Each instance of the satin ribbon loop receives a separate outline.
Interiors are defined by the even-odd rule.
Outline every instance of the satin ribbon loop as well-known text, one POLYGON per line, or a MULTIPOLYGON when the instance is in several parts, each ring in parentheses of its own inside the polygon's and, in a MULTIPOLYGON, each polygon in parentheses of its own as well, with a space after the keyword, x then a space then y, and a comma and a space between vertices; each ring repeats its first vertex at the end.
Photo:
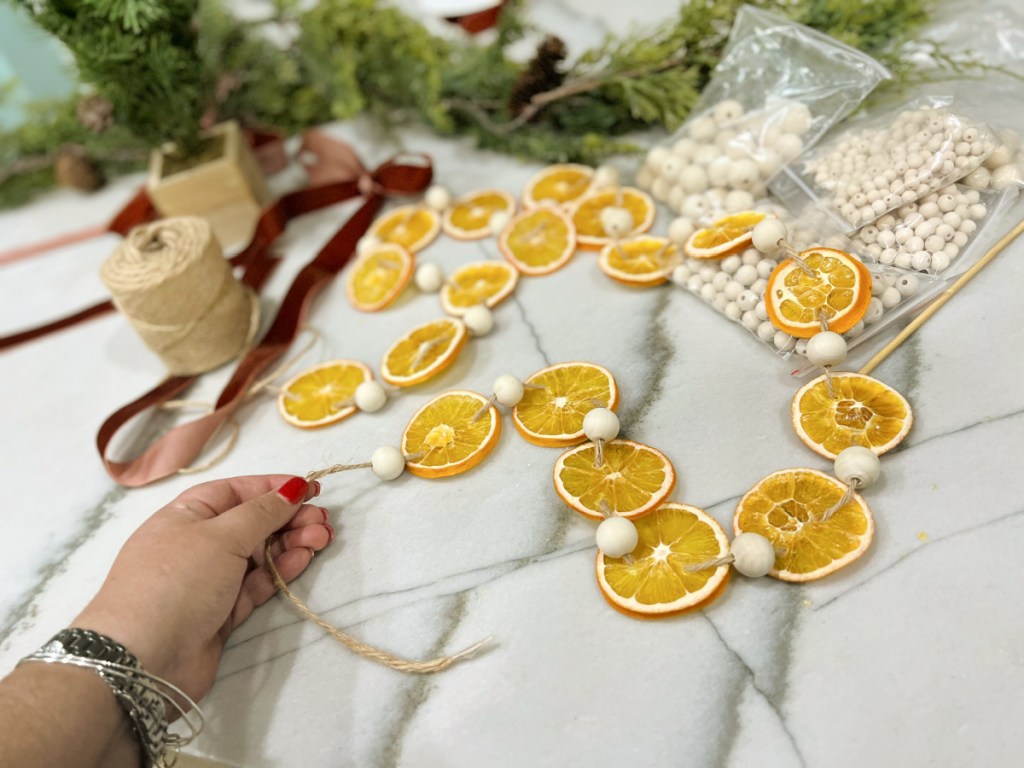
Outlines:
POLYGON ((386 196, 405 196, 417 194, 425 190, 433 180, 433 167, 431 157, 423 153, 403 152, 397 154, 380 165, 373 173, 374 180, 386 196))

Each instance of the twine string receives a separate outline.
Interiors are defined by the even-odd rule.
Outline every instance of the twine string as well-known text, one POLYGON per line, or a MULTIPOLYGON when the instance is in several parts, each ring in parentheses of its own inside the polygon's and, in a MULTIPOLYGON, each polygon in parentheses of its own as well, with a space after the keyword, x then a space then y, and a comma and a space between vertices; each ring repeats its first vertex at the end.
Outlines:
POLYGON ((809 276, 814 277, 818 273, 804 261, 794 247, 785 240, 780 238, 777 244, 789 260, 790 259, 802 270, 809 276))
MULTIPOLYGON (((227 440, 220 450, 203 463, 180 468, 177 470, 177 474, 193 474, 208 470, 224 459, 236 445, 240 434, 240 424, 233 413, 226 422, 231 428, 231 432, 227 440)), ((167 410, 180 410, 195 408, 212 412, 215 404, 208 402, 183 399, 165 401, 160 407, 167 410)), ((215 432, 210 439, 211 443, 217 433, 215 432)))
POLYGON ((605 441, 599 438, 594 441, 595 449, 594 468, 601 468, 604 464, 604 447, 605 441))
POLYGON ((703 562, 686 566, 683 569, 689 572, 698 572, 706 569, 715 568, 735 562, 735 558, 734 553, 730 552, 719 557, 703 562))
POLYGON ((457 662, 472 658, 483 648, 493 641, 493 637, 488 637, 450 656, 444 656, 424 661, 414 661, 408 660, 361 641, 328 622, 307 606, 303 600, 290 590, 278 571, 273 561, 271 550, 272 539, 268 539, 264 549, 265 565, 275 586, 304 618, 318 626, 339 642, 361 657, 381 664, 401 672, 416 674, 429 674, 444 671, 457 662))
POLYGON ((497 395, 492 395, 485 404, 481 406, 471 419, 471 422, 476 422, 486 414, 495 403, 497 400, 497 395))
MULTIPOLYGON (((835 389, 834 384, 831 365, 827 365, 822 367, 824 368, 826 380, 826 387, 830 398, 834 400, 839 399, 835 389)), ((827 314, 823 308, 819 310, 819 321, 822 333, 830 331, 827 314)))
POLYGON ((861 479, 857 477, 852 477, 843 495, 839 501, 825 512, 822 517, 823 522, 827 521, 837 512, 852 500, 854 494, 861 486, 861 479))

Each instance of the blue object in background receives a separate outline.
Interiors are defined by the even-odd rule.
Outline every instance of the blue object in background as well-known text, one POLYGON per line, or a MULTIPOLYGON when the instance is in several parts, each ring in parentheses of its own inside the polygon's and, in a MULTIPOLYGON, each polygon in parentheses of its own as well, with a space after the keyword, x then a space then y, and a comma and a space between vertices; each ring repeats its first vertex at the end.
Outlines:
POLYGON ((73 59, 62 45, 37 27, 22 9, 0 3, 0 129, 8 129, 24 121, 26 104, 37 100, 66 98, 75 88, 73 59))

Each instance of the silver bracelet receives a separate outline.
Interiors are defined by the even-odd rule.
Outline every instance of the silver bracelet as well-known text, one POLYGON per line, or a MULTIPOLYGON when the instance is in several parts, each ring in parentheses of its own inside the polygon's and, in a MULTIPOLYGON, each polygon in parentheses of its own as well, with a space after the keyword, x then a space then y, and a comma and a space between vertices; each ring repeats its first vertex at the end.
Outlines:
POLYGON ((106 682, 129 717, 145 756, 147 766, 154 768, 170 768, 176 761, 178 750, 192 741, 203 730, 205 719, 197 704, 176 686, 143 670, 136 657, 121 645, 105 636, 90 630, 71 628, 61 631, 41 648, 21 661, 65 664, 92 669, 106 682), (190 732, 187 736, 168 733, 165 702, 169 703, 182 717, 190 732), (186 705, 182 706, 172 694, 177 694, 186 705))

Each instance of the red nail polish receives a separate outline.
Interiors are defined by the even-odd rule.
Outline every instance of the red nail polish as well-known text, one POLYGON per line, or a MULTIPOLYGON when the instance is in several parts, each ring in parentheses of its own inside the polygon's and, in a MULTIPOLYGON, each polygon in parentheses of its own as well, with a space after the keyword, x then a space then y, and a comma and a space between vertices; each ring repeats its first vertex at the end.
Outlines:
POLYGON ((296 504, 304 500, 310 484, 304 479, 300 477, 293 477, 283 484, 277 491, 279 495, 291 504, 296 504))

